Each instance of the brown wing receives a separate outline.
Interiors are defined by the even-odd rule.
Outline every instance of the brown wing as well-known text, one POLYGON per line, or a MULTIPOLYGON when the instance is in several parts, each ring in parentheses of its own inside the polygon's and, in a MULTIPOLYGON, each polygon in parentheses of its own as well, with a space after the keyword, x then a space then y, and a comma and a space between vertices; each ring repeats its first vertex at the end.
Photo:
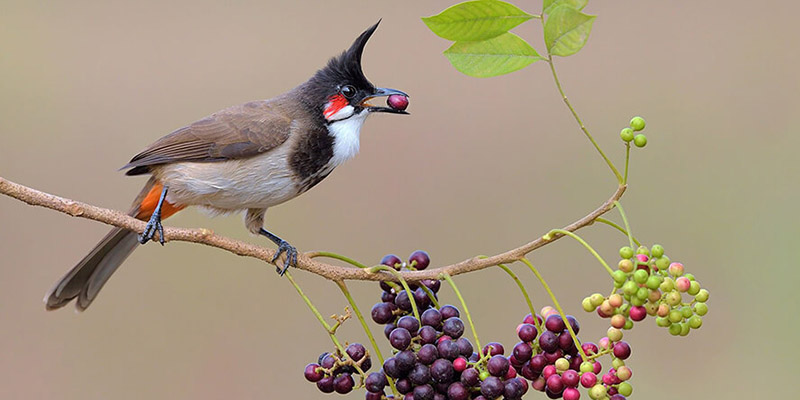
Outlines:
POLYGON ((148 173, 151 166, 169 163, 190 161, 199 162, 210 162, 250 157, 270 150, 285 142, 289 135, 292 119, 279 102, 272 100, 252 102, 226 109, 177 130, 163 137, 135 156, 122 169, 132 168, 125 175, 136 175, 148 173))

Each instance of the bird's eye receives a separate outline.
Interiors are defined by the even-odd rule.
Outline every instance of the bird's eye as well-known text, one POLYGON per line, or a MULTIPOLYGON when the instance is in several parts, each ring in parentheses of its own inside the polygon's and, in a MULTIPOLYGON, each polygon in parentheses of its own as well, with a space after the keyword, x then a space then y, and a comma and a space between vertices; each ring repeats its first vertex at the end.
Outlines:
POLYGON ((340 90, 341 94, 345 96, 347 98, 351 98, 356 94, 356 90, 353 86, 349 85, 345 85, 347 86, 343 86, 340 90))

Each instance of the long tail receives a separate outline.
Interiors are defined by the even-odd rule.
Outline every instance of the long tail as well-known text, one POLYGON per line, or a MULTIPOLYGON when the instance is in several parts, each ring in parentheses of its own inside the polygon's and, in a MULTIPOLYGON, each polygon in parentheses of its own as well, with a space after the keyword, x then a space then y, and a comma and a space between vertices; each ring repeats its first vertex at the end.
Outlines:
MULTIPOLYGON (((77 298, 76 307, 79 311, 85 310, 96 297, 100 290, 114 272, 136 248, 138 244, 138 233, 120 228, 115 228, 108 233, 94 248, 90 253, 86 256, 62 278, 55 285, 46 295, 44 299, 47 310, 54 310, 63 307, 73 299, 77 298)), ((148 220, 155 209, 163 186, 152 177, 137 197, 129 214, 141 220, 148 220)), ((166 202, 162 205, 162 219, 165 219, 183 208, 166 202)))

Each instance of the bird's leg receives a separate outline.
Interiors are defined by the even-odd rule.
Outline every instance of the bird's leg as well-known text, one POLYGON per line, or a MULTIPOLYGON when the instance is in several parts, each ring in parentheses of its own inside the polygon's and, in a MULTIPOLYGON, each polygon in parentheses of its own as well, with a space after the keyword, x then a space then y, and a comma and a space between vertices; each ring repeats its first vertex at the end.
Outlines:
POLYGON ((274 263, 282 253, 286 253, 286 259, 282 269, 276 266, 276 271, 282 276, 290 266, 296 266, 297 262, 297 256, 298 256, 296 248, 292 246, 284 240, 261 227, 258 233, 268 238, 278 246, 278 249, 271 261, 274 263))
POLYGON ((168 189, 166 185, 164 185, 158 202, 142 234, 139 235, 138 239, 141 244, 145 244, 154 237, 156 230, 159 234, 159 241, 163 246, 165 242, 163 227, 161 221, 162 206, 166 197, 168 189))

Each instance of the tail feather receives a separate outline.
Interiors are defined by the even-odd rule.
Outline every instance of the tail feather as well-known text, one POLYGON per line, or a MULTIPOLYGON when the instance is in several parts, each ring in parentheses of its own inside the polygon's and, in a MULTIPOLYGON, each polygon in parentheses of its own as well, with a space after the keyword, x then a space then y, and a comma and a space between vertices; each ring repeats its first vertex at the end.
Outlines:
POLYGON ((95 298, 97 294, 113 273, 135 249, 138 244, 137 233, 119 228, 115 228, 104 237, 96 247, 62 278, 48 293, 45 298, 46 308, 52 310, 61 308, 77 297, 76 308, 81 311, 85 310, 95 298))
MULTIPOLYGON (((94 248, 91 252, 87 255, 63 277, 55 285, 46 295, 44 299, 47 310, 54 310, 64 306, 76 298, 76 308, 80 311, 85 310, 96 297, 100 290, 114 272, 137 247, 138 243, 137 233, 120 228, 115 228, 106 235, 94 248)), ((152 176, 135 200, 131 209, 128 214, 142 220, 149 219, 156 206, 162 187, 152 176)), ((176 206, 167 201, 163 203, 162 214, 162 219, 166 218, 184 207, 176 206)))

